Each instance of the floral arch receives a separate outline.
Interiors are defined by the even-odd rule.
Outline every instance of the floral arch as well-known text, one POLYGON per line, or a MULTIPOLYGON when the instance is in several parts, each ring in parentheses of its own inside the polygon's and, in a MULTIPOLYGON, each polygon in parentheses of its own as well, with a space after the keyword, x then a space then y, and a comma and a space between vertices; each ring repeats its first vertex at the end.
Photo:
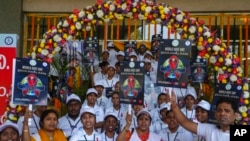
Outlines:
POLYGON ((198 21, 187 13, 163 3, 157 3, 156 1, 136 0, 129 0, 123 1, 119 0, 113 1, 104 1, 98 0, 96 4, 92 6, 88 6, 80 10, 75 9, 69 17, 58 23, 56 27, 53 27, 45 33, 42 40, 40 41, 38 46, 34 47, 32 52, 28 53, 28 57, 52 63, 54 55, 58 53, 65 45, 65 42, 75 40, 77 37, 92 31, 90 30, 96 26, 105 25, 115 20, 132 19, 142 20, 147 23, 164 25, 168 27, 169 31, 178 33, 182 39, 191 39, 196 47, 197 45, 198 53, 198 57, 208 59, 209 65, 218 75, 217 76, 218 82, 224 84, 229 83, 242 86, 243 92, 239 102, 240 102, 240 106, 239 110, 241 114, 240 124, 250 124, 249 122, 250 117, 248 84, 247 79, 243 78, 243 71, 240 65, 240 58, 230 52, 230 48, 217 37, 215 33, 208 28, 203 21, 198 21))

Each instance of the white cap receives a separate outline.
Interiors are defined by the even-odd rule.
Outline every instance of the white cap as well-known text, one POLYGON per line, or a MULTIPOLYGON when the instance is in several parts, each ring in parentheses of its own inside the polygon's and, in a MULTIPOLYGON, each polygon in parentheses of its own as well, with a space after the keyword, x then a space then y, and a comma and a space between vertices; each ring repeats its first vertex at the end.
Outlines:
POLYGON ((95 113, 94 108, 93 108, 86 106, 82 108, 80 112, 80 117, 85 113, 89 113, 95 115, 95 113))
POLYGON ((89 95, 91 93, 95 93, 97 96, 98 93, 95 88, 89 88, 87 91, 86 95, 89 95))
POLYGON ((146 114, 151 118, 152 118, 150 112, 146 109, 148 108, 144 108, 142 109, 137 113, 137 117, 141 115, 142 114, 146 114))
POLYGON ((129 53, 129 57, 132 56, 136 56, 137 58, 137 55, 134 51, 129 53))
POLYGON ((197 100, 197 96, 196 91, 194 87, 189 86, 188 85, 187 90, 185 97, 189 95, 193 96, 195 100, 196 98, 197 100))
POLYGON ((153 56, 151 52, 147 50, 144 54, 144 56, 147 54, 151 55, 152 56, 153 56))
POLYGON ((67 105, 70 101, 75 100, 81 102, 81 100, 79 96, 75 94, 70 94, 72 95, 67 96, 66 103, 67 105))
POLYGON ((116 70, 115 66, 113 65, 108 65, 107 69, 112 68, 116 70))
POLYGON ((107 45, 107 47, 114 47, 114 45, 113 41, 109 41, 107 45))
POLYGON ((8 120, 6 121, 1 125, 0 126, 0 132, 1 132, 8 127, 14 128, 18 133, 20 136, 20 132, 17 124, 12 122, 8 120))
POLYGON ((123 51, 119 51, 117 54, 117 56, 120 55, 125 56, 125 53, 123 51))
POLYGON ((201 100, 195 107, 195 108, 200 107, 203 109, 207 110, 208 111, 209 111, 211 106, 210 103, 204 100, 201 100))
POLYGON ((111 116, 114 117, 118 122, 118 118, 115 112, 110 112, 112 111, 105 113, 104 119, 105 121, 107 117, 111 116))
POLYGON ((95 82, 95 86, 94 84, 95 88, 97 86, 102 86, 104 89, 104 83, 103 85, 102 81, 99 81, 95 82))
POLYGON ((152 61, 147 58, 145 58, 144 61, 146 63, 152 63, 152 61))
POLYGON ((170 105, 169 104, 164 102, 164 104, 163 102, 160 106, 160 111, 166 108, 169 112, 170 108, 170 105))

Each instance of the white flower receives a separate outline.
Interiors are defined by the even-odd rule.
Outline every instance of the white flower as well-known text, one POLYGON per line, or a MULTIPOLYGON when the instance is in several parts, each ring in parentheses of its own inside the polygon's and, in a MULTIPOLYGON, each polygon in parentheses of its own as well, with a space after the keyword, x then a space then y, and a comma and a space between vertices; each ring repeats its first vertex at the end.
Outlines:
POLYGON ((71 19, 72 19, 76 16, 73 14, 72 14, 68 17, 71 19))
POLYGON ((43 43, 43 44, 47 42, 45 41, 47 40, 43 39, 39 42, 42 43, 43 43))
POLYGON ((62 25, 62 21, 59 21, 57 25, 57 28, 60 28, 62 25))
POLYGON ((240 106, 239 109, 240 112, 243 113, 241 112, 246 112, 248 110, 246 106, 240 106))
POLYGON ((115 5, 114 4, 110 4, 109 9, 111 11, 115 11, 115 5))
POLYGON ((132 3, 132 6, 135 7, 137 6, 138 2, 136 1, 132 3))
POLYGON ((164 7, 164 13, 167 14, 168 14, 169 10, 170 11, 168 7, 164 7))
POLYGON ((237 67, 238 73, 243 73, 243 69, 239 66, 237 67))
POLYGON ((16 105, 11 102, 10 101, 9 106, 12 108, 14 108, 18 105, 16 105))
POLYGON ((108 18, 104 19, 105 24, 106 23, 109 23, 111 21, 109 20, 111 19, 108 18))
POLYGON ((62 39, 59 35, 55 35, 53 38, 54 41, 56 42, 60 42, 62 39))
POLYGON ((142 14, 138 14, 138 18, 139 20, 143 20, 144 19, 144 15, 142 14))
POLYGON ((36 59, 36 53, 34 52, 31 53, 31 58, 34 59, 36 59))
POLYGON ((147 6, 145 10, 146 13, 150 13, 152 9, 152 7, 151 6, 147 6))
POLYGON ((93 18, 94 18, 92 14, 88 14, 87 17, 89 20, 93 20, 93 18))
POLYGON ((190 26, 188 30, 190 34, 191 33, 192 34, 196 32, 196 27, 194 26, 190 26))
POLYGON ((45 56, 47 56, 49 53, 50 52, 46 49, 42 49, 41 54, 45 56))
POLYGON ((66 20, 65 19, 62 26, 64 27, 68 27, 69 25, 68 21, 66 20))
POLYGON ((230 58, 226 58, 225 61, 225 65, 227 66, 231 66, 232 64, 232 60, 230 58))
POLYGON ((58 52, 62 49, 58 46, 56 47, 55 47, 54 51, 57 52, 58 52))
POLYGON ((194 35, 190 35, 189 34, 188 39, 193 41, 195 38, 195 36, 194 35))
POLYGON ((197 49, 200 51, 204 49, 204 46, 197 46, 197 49))
POLYGON ((183 31, 183 29, 181 28, 177 28, 176 31, 178 33, 182 33, 183 31))
POLYGON ((78 13, 78 17, 81 18, 85 16, 85 12, 86 11, 82 10, 78 13))
POLYGON ((207 38, 211 36, 211 33, 208 31, 207 31, 203 33, 203 36, 207 37, 207 38))
POLYGON ((65 39, 69 41, 73 39, 73 36, 72 35, 68 35, 67 39, 65 39))
POLYGON ((213 64, 214 64, 218 61, 217 60, 215 56, 211 56, 209 59, 209 62, 213 64))
POLYGON ((48 58, 53 58, 53 54, 48 54, 48 58))
POLYGON ((76 29, 79 30, 83 27, 82 26, 80 22, 76 22, 75 25, 76 29))
POLYGON ((219 52, 220 48, 218 45, 214 45, 212 48, 213 50, 217 52, 218 50, 219 52))
POLYGON ((54 34, 57 33, 57 29, 55 28, 53 28, 51 32, 54 34))
POLYGON ((183 15, 182 14, 178 14, 176 17, 176 19, 179 23, 180 22, 183 20, 183 15))
POLYGON ((162 18, 157 18, 156 21, 157 24, 160 24, 162 20, 160 19, 162 18))
POLYGON ((131 12, 129 12, 125 15, 128 17, 132 17, 133 15, 133 13, 131 12))
POLYGON ((220 67, 218 70, 218 74, 224 74, 224 72, 220 67))
POLYGON ((230 76, 230 81, 233 82, 237 81, 237 76, 233 74, 230 76))
POLYGON ((121 10, 126 10, 127 6, 126 2, 125 4, 124 2, 121 7, 123 9, 121 10))
POLYGON ((243 98, 248 99, 249 97, 249 92, 247 91, 242 92, 244 93, 243 96, 243 98))
POLYGON ((91 26, 86 26, 86 31, 90 31, 91 30, 91 26))
POLYGON ((98 18, 102 18, 104 16, 104 12, 101 10, 97 10, 96 14, 98 18))

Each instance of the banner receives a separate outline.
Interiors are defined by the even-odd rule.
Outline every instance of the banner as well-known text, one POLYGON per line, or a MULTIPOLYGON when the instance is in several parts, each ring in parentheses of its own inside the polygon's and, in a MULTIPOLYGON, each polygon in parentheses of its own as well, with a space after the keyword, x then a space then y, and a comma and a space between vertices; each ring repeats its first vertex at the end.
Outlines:
POLYGON ((49 64, 46 62, 39 61, 25 58, 16 58, 16 61, 14 58, 15 64, 13 72, 13 83, 14 81, 12 99, 13 104, 22 105, 30 104, 37 105, 47 105, 48 86, 48 82, 49 64))
POLYGON ((83 63, 86 64, 94 65, 95 61, 98 61, 99 59, 99 42, 97 38, 98 37, 91 37, 86 39, 84 44, 83 47, 84 51, 84 55, 83 59, 84 59, 83 63))
POLYGON ((163 39, 160 43, 160 54, 158 63, 157 78, 157 85, 160 86, 173 87, 186 88, 188 83, 188 79, 190 72, 190 59, 191 45, 191 41, 187 40, 167 39, 163 39))
POLYGON ((17 45, 18 35, 14 34, 0 34, 0 66, 1 74, 0 72, 1 77, 0 82, 0 104, 1 102, 0 111, 0 116, 3 117, 3 115, 6 109, 7 104, 6 102, 6 98, 11 95, 9 94, 12 84, 12 77, 13 61, 12 61, 16 56, 16 51, 17 45))
POLYGON ((129 58, 129 54, 132 52, 136 52, 137 44, 135 41, 125 41, 124 44, 124 49, 125 57, 125 61, 130 61, 129 58))
POLYGON ((127 62, 123 61, 125 62, 121 62, 121 69, 120 82, 121 90, 119 95, 121 104, 122 103, 131 104, 136 104, 143 105, 144 101, 144 62, 127 62))
POLYGON ((191 76, 192 82, 197 83, 203 83, 207 78, 208 71, 207 68, 207 63, 206 59, 202 58, 204 59, 197 59, 192 61, 191 64, 191 76))

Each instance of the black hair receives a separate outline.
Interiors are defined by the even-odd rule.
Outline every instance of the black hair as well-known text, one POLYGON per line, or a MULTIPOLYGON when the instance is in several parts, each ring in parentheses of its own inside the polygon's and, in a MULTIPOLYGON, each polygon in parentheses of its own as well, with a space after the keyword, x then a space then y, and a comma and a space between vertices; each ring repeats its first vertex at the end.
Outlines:
POLYGON ((107 117, 112 117, 116 119, 117 123, 118 121, 117 117, 116 117, 112 115, 109 115, 105 117, 104 120, 105 121, 109 118, 107 117))
POLYGON ((44 121, 46 116, 51 113, 54 113, 56 116, 58 120, 59 116, 56 110, 52 109, 46 109, 48 110, 43 111, 40 117, 39 124, 42 129, 43 127, 44 121))
POLYGON ((234 112, 238 112, 238 105, 235 103, 237 102, 229 98, 220 98, 216 103, 216 107, 218 107, 218 105, 222 103, 226 103, 230 105, 231 105, 232 108, 234 112))
POLYGON ((157 98, 158 101, 160 97, 162 95, 167 95, 164 93, 160 93, 157 98))
MULTIPOLYGON (((137 116, 137 122, 138 120, 138 119, 144 114, 141 114, 137 116)), ((149 114, 150 122, 151 124, 152 118, 149 114)), ((147 113, 146 115, 148 115, 147 113)))
POLYGON ((115 63, 115 66, 120 66, 120 62, 119 61, 115 63))
POLYGON ((109 62, 105 61, 103 61, 99 63, 99 67, 101 68, 105 66, 109 65, 109 62))

